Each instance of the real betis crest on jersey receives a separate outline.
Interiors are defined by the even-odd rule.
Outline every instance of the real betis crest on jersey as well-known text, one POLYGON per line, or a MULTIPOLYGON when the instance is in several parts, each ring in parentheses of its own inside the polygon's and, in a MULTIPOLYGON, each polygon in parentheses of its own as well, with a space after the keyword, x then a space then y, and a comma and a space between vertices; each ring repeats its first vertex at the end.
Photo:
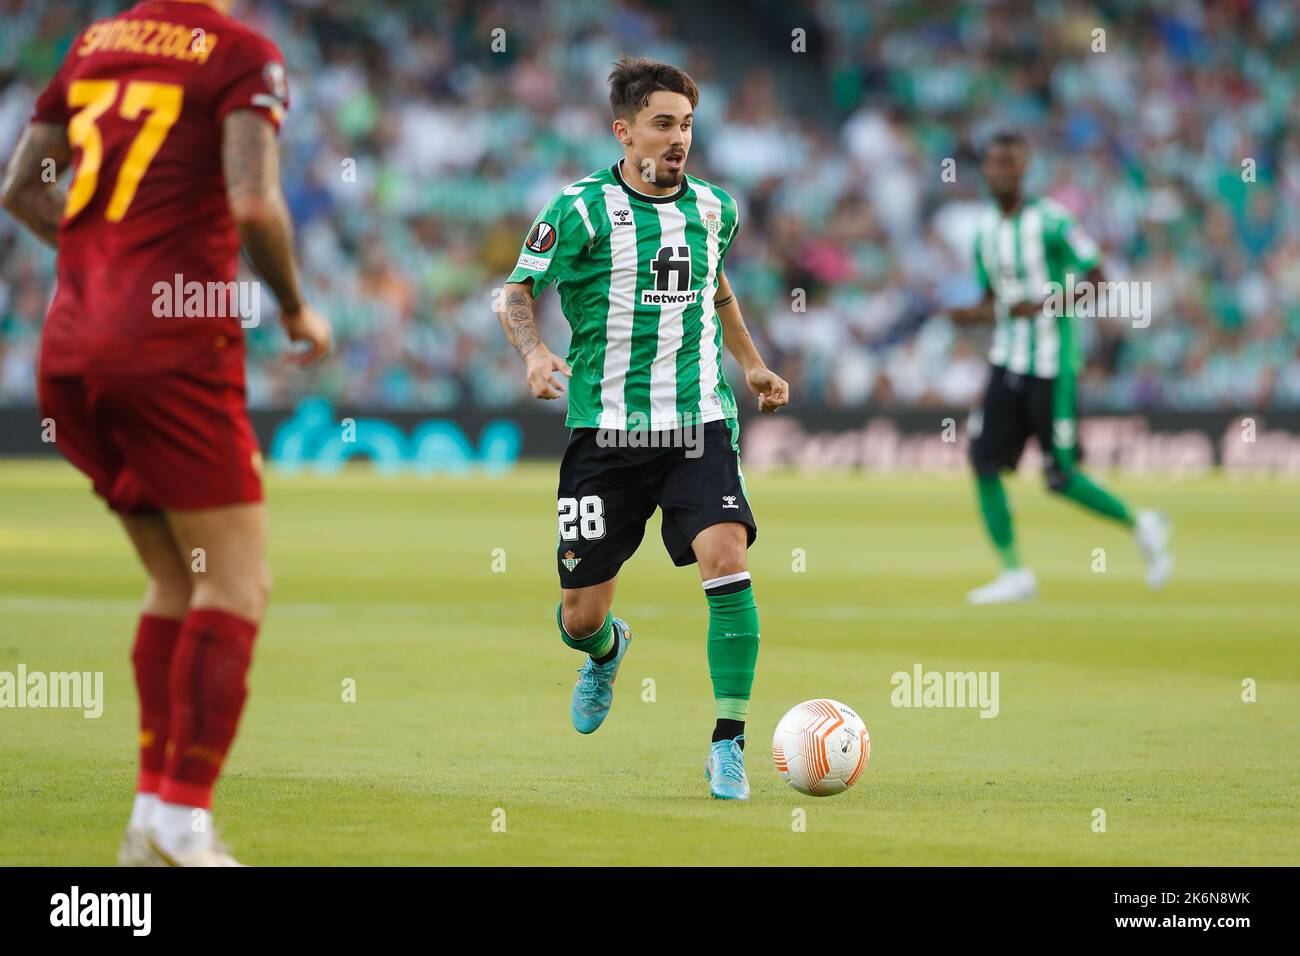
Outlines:
POLYGON ((567 358, 573 372, 569 385, 568 426, 625 429, 667 429, 737 416, 734 396, 722 373, 722 329, 713 305, 724 256, 738 229, 736 203, 725 191, 688 175, 679 190, 667 196, 648 196, 622 177, 618 163, 563 188, 536 218, 508 282, 533 279, 534 296, 554 281, 573 334, 567 358))
POLYGON ((995 295, 995 325, 989 359, 992 364, 1020 374, 1048 378, 1076 374, 1080 365, 1073 315, 1038 314, 1031 317, 1012 317, 1010 307, 1023 300, 1039 302, 1048 297, 1054 282, 1059 290, 1069 281, 1078 283, 1099 261, 1098 247, 1063 206, 1049 199, 1026 199, 1008 216, 995 206, 986 211, 978 224, 975 251, 975 269, 981 285, 995 295))

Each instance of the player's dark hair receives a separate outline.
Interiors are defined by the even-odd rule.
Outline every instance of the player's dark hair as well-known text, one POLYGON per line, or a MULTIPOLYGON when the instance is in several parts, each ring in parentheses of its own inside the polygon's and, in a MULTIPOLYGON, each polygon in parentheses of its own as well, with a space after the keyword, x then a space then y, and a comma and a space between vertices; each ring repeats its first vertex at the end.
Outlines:
POLYGON ((611 108, 614 116, 630 122, 639 110, 645 107, 651 95, 659 90, 682 94, 687 97, 693 110, 697 105, 699 98, 698 88, 692 78, 684 71, 671 65, 641 57, 632 57, 626 54, 621 54, 608 78, 611 108))
POLYGON ((980 161, 984 160, 993 147, 997 146, 1018 147, 1028 152, 1029 146, 1028 141, 1023 134, 1015 130, 1005 129, 996 132, 987 139, 980 151, 979 156, 980 161))

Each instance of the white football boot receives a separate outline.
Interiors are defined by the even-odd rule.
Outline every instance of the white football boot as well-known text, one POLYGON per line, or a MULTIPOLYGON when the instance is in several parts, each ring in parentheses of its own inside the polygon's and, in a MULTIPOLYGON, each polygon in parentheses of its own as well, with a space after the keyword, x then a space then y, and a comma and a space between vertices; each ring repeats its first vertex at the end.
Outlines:
POLYGON ((160 859, 163 866, 182 867, 242 867, 246 866, 233 858, 226 847, 215 842, 209 845, 171 850, 164 850, 152 835, 148 840, 149 845, 160 859))
POLYGON ((152 815, 147 837, 150 847, 159 855, 164 866, 185 867, 231 867, 242 866, 217 839, 213 828, 211 810, 179 804, 159 803, 152 815))
POLYGON ((1172 572, 1173 558, 1169 550, 1169 544, 1172 534, 1172 524, 1162 513, 1145 509, 1138 514, 1135 527, 1135 534, 1146 564, 1146 581, 1150 589, 1158 590, 1166 583, 1172 572))
POLYGON ((1004 570, 995 580, 988 584, 970 591, 967 596, 967 603, 974 605, 979 605, 1028 601, 1037 597, 1037 586, 1035 574, 1028 568, 1004 570))
POLYGON ((118 851, 117 865, 121 867, 161 867, 167 865, 150 844, 147 831, 144 827, 128 826, 118 851))

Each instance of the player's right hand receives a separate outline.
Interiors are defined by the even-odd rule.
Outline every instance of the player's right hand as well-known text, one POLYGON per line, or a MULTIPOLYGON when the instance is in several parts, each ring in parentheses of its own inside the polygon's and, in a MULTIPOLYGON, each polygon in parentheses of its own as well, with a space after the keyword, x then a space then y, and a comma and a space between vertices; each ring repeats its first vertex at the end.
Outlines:
POLYGON ((282 313, 282 324, 291 342, 296 343, 307 342, 308 349, 291 351, 287 357, 289 361, 301 367, 311 365, 325 356, 330 351, 332 334, 329 321, 309 307, 304 307, 295 313, 282 313))
POLYGON ((562 381, 553 377, 553 372, 559 372, 566 376, 571 376, 571 369, 563 359, 552 353, 541 344, 526 356, 527 382, 534 397, 551 400, 561 397, 565 390, 562 381))

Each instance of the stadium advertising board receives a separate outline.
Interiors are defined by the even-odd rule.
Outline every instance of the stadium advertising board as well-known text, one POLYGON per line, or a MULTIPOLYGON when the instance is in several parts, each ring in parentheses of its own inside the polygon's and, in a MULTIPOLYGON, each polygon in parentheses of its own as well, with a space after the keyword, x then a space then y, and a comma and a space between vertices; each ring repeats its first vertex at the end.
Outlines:
MULTIPOLYGON (((367 461, 383 474, 502 473, 521 460, 559 458, 570 434, 557 414, 527 409, 486 410, 469 406, 433 413, 341 408, 314 397, 289 410, 254 410, 251 418, 268 460, 282 470, 333 473, 350 461, 367 461)), ((742 457, 750 471, 787 468, 803 471, 853 470, 868 473, 960 473, 967 468, 966 410, 851 410, 811 408, 772 416, 742 415, 742 457)), ((1220 468, 1229 473, 1300 477, 1300 413, 1292 411, 1163 412, 1085 415, 1080 425, 1084 460, 1094 469, 1191 478, 1220 468)), ((43 456, 57 453, 34 408, 0 408, 0 456, 43 456)), ((1039 468, 1040 452, 1031 441, 1020 464, 1026 472, 1039 468)))

